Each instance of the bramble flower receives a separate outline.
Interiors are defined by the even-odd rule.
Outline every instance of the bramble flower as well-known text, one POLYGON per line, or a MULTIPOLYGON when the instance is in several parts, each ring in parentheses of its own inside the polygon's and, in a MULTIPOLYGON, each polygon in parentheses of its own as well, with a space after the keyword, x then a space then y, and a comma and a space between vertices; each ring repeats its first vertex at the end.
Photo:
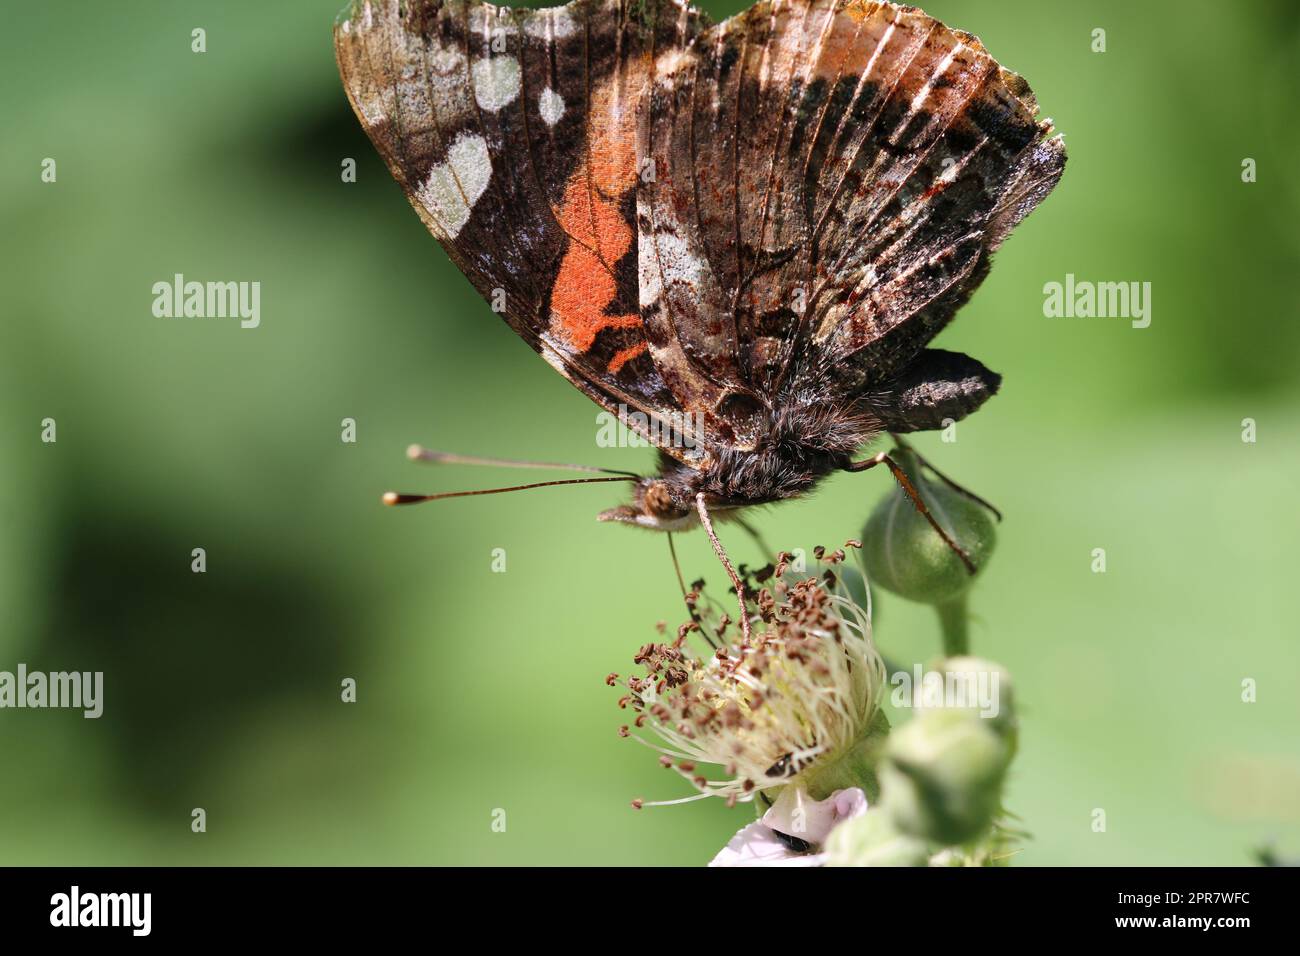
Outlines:
MULTIPOLYGON (((634 658, 645 673, 622 678, 610 673, 606 683, 627 688, 619 706, 633 710, 636 719, 619 731, 660 752, 660 764, 679 773, 696 791, 693 795, 655 801, 634 800, 633 807, 684 803, 712 796, 756 805, 758 819, 739 830, 711 862, 711 866, 985 866, 1006 863, 1023 834, 1010 827, 1001 794, 1018 735, 1007 670, 966 653, 966 586, 943 595, 939 604, 948 656, 937 663, 944 683, 918 685, 911 718, 893 733, 880 707, 888 670, 874 643, 866 569, 860 577, 843 567, 845 550, 829 553, 813 550, 822 567, 811 575, 795 574, 785 553, 777 565, 751 573, 740 567, 749 635, 696 582, 685 598, 692 617, 671 640, 644 645, 634 658)), ((896 572, 915 557, 915 535, 885 554, 896 572)), ((989 548, 962 549, 986 558, 989 548)), ((921 540, 928 555, 934 542, 921 540)), ((867 570, 875 559, 863 554, 867 570)))
POLYGON ((633 725, 620 731, 661 752, 660 763, 679 772, 699 792, 689 797, 652 802, 634 801, 634 806, 675 804, 717 795, 732 804, 761 798, 772 810, 780 802, 774 791, 784 787, 816 803, 841 790, 856 788, 875 798, 874 749, 886 723, 879 707, 886 668, 872 641, 870 611, 852 600, 837 570, 845 553, 816 550, 827 569, 820 576, 796 580, 784 561, 752 575, 757 582, 770 581, 751 603, 756 621, 747 643, 724 613, 715 627, 710 606, 702 600, 702 582, 688 597, 694 619, 681 627, 674 641, 644 645, 634 660, 645 667, 645 677, 630 676, 623 682, 628 691, 619 704, 637 712, 633 725), (691 634, 711 650, 701 657, 686 647, 691 634))

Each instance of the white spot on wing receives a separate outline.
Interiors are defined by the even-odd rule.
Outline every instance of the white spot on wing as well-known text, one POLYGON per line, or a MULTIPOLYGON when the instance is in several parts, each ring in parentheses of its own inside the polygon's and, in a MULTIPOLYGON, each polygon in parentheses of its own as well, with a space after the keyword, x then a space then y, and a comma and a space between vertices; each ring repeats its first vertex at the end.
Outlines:
POLYGON ((562 97, 548 86, 544 88, 539 96, 539 113, 548 126, 555 126, 563 116, 566 106, 562 97))
POLYGON ((675 286, 686 286, 690 291, 703 287, 706 277, 704 263, 685 239, 672 233, 664 231, 638 241, 638 257, 640 304, 644 308, 652 307, 664 292, 673 293, 675 286))
POLYGON ((465 58, 461 52, 451 47, 443 48, 435 43, 430 48, 429 62, 434 72, 440 76, 444 76, 462 71, 464 67, 465 58))
POLYGON ((423 205, 449 239, 454 239, 469 220, 473 206, 486 190, 491 177, 491 165, 487 144, 483 137, 476 134, 462 133, 449 147, 446 162, 434 167, 425 183, 417 191, 423 205))
POLYGON ((515 57, 503 55, 476 60, 472 67, 472 74, 475 97, 479 107, 490 112, 498 111, 515 100, 519 95, 521 84, 520 64, 515 57))
POLYGON ((655 247, 662 280, 665 286, 681 284, 691 289, 698 289, 704 282, 704 265, 689 243, 684 239, 672 233, 660 232, 653 237, 653 246, 655 247))
POLYGON ((677 49, 671 49, 659 56, 656 60, 655 68, 657 76, 663 81, 675 85, 677 77, 673 75, 692 62, 692 55, 683 50, 677 49))
POLYGON ((566 38, 575 32, 576 25, 569 12, 563 8, 538 11, 525 22, 525 32, 530 36, 543 39, 548 38, 559 39, 566 38))
POLYGON ((639 304, 642 309, 647 309, 655 306, 662 293, 659 265, 652 242, 639 240, 638 247, 639 304))

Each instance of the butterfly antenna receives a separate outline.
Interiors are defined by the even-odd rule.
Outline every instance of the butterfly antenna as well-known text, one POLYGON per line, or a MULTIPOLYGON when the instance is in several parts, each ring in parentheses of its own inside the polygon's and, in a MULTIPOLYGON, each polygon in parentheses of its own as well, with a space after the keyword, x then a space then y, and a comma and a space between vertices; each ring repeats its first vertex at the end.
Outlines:
POLYGON ((937 521, 901 467, 886 452, 881 452, 871 458, 848 465, 844 470, 850 472, 863 472, 882 464, 886 465, 918 511, 931 525, 950 549, 957 554, 971 575, 976 574, 976 567, 965 550, 960 547, 937 521))
POLYGON ((751 634, 750 624, 746 602, 746 589, 744 583, 735 570, 714 530, 706 505, 704 492, 696 494, 696 506, 702 525, 708 536, 715 552, 735 587, 740 611, 740 622, 743 640, 748 644, 751 634))
POLYGON ((926 459, 908 443, 901 439, 899 435, 890 433, 892 439, 901 447, 911 452, 922 466, 926 468, 950 488, 982 506, 995 516, 998 522, 1002 522, 1003 516, 1000 510, 987 500, 951 479, 926 459))
POLYGON ((547 481, 514 486, 475 490, 451 492, 428 495, 387 492, 382 497, 383 503, 390 506, 414 504, 444 499, 511 492, 551 486, 592 483, 636 481, 638 476, 630 476, 569 479, 547 481))
POLYGON ((625 476, 635 478, 641 478, 636 473, 593 466, 567 463, 552 463, 465 455, 428 449, 417 444, 413 444, 408 447, 406 454, 411 461, 438 464, 453 464, 534 469, 565 470, 625 476))

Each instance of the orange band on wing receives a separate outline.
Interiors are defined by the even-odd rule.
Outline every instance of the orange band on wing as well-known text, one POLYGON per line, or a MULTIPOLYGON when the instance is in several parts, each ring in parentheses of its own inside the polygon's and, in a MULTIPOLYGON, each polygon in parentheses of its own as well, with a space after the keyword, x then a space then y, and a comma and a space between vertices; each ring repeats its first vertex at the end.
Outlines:
MULTIPOLYGON (((635 149, 635 99, 627 96, 628 89, 639 89, 649 62, 630 65, 631 75, 614 78, 593 92, 591 107, 591 138, 585 157, 569 178, 558 220, 570 238, 551 296, 551 325, 570 346, 584 353, 590 351, 603 330, 641 328, 642 322, 639 313, 607 314, 619 294, 614 272, 617 262, 631 251, 635 237, 632 224, 620 214, 619 201, 638 182, 635 149)), ((643 339, 617 352, 608 362, 607 371, 613 375, 648 347, 643 339)))
POLYGON ((646 351, 648 347, 647 343, 643 342, 619 351, 608 363, 607 370, 612 375, 617 375, 624 365, 646 351))
MULTIPOLYGON (((571 237, 568 249, 561 263, 551 298, 551 323, 570 346, 582 352, 592 349, 598 334, 606 329, 641 327, 640 314, 608 315, 606 311, 617 295, 617 284, 612 270, 617 262, 631 250, 634 236, 632 226, 620 215, 618 204, 603 195, 596 184, 589 181, 584 167, 575 172, 569 182, 559 217, 561 225, 571 237)), ((608 368, 613 374, 634 355, 628 354, 620 360, 617 355, 608 368)))

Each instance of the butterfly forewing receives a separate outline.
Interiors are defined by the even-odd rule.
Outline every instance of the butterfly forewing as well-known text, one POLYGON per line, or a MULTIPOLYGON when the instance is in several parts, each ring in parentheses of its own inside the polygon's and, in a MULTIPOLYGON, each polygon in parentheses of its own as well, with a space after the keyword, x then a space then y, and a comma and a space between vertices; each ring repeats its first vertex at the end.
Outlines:
MULTIPOLYGON (((611 411, 621 406, 681 429, 680 402, 664 382, 649 354, 638 306, 636 238, 633 214, 638 173, 635 140, 636 109, 659 52, 683 48, 700 26, 699 14, 670 0, 578 0, 563 7, 531 12, 460 0, 362 0, 340 20, 334 32, 343 81, 359 118, 423 221, 482 295, 502 312, 513 329, 586 394, 611 411)), ((704 455, 703 435, 669 450, 687 461, 704 455)), ((646 429, 635 415, 629 424, 646 429)))

